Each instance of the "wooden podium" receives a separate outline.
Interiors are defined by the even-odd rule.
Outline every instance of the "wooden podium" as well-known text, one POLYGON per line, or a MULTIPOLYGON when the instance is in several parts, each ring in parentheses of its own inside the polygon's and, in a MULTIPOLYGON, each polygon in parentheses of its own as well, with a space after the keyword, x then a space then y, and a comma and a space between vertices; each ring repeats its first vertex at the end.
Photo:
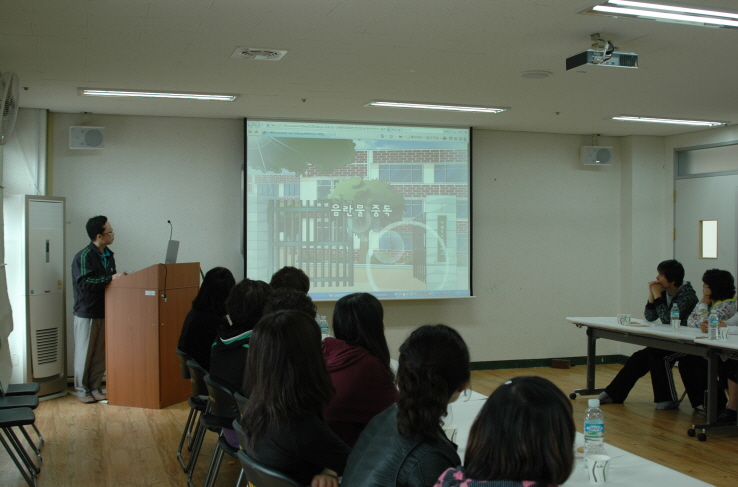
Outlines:
POLYGON ((159 409, 181 402, 191 396, 191 382, 181 378, 178 357, 175 352, 184 320, 199 289, 200 275, 200 263, 183 263, 179 264, 157 264, 113 281, 106 287, 105 298, 106 315, 105 322, 106 345, 107 395, 109 404, 113 405, 159 409))

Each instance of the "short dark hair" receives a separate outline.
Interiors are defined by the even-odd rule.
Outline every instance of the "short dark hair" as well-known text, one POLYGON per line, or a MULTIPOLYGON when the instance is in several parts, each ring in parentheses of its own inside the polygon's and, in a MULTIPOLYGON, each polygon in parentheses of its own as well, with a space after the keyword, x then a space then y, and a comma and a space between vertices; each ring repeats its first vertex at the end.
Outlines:
POLYGON ((710 298, 712 302, 733 298, 736 292, 736 288, 732 274, 726 270, 712 269, 708 269, 703 275, 702 279, 703 283, 709 286, 711 293, 710 298))
POLYGON ((657 267, 657 271, 665 277, 668 282, 674 283, 675 286, 681 286, 683 282, 685 271, 681 263, 673 259, 661 261, 657 267))
POLYGON ((104 234, 104 225, 108 220, 106 216, 99 215, 92 217, 87 221, 86 228, 87 233, 91 241, 96 240, 98 234, 104 234))
POLYGON ((384 332, 383 309, 381 302, 374 296, 368 293, 353 293, 339 299, 335 304, 332 321, 333 331, 336 338, 344 341, 352 346, 364 348, 372 355, 378 359, 390 376, 394 379, 394 374, 390 366, 390 354, 384 332))
POLYGON ((262 281, 257 281, 246 278, 237 284, 231 291, 226 301, 226 307, 233 329, 229 336, 239 334, 252 329, 262 316, 264 307, 267 299, 272 291, 268 284, 262 281))
POLYGON ((246 366, 246 376, 250 386, 250 397, 241 422, 248 439, 249 448, 256 451, 259 442, 270 428, 286 425, 293 419, 315 416, 322 418, 324 408, 335 394, 322 352, 320 328, 313 317, 301 311, 280 311, 263 317, 253 330, 246 366))
POLYGON ((447 414, 448 402, 453 395, 470 378, 470 359, 468 349, 458 332, 445 325, 424 325, 413 331, 401 346, 397 376, 399 394, 397 403, 398 411, 397 417, 398 431, 404 437, 416 436, 428 440, 436 439, 439 435, 441 418, 447 414))
POLYGON ((223 267, 215 267, 206 273, 197 295, 192 304, 193 309, 209 312, 221 316, 225 316, 227 312, 225 304, 226 300, 235 284, 235 279, 231 271, 223 267))
POLYGON ((576 431, 573 419, 571 402, 558 387, 548 380, 540 377, 528 376, 511 379, 498 387, 486 401, 471 427, 464 462, 466 473, 470 479, 489 481, 500 480, 517 481, 532 480, 541 485, 561 485, 570 477, 574 462, 573 447, 576 431))
POLYGON ((317 314, 317 307, 311 298, 303 292, 291 289, 283 288, 274 291, 268 298, 264 310, 264 314, 272 313, 277 311, 288 310, 302 311, 313 316, 317 314))
POLYGON ((288 288, 308 293, 310 288, 310 282, 309 278, 305 272, 298 268, 290 266, 285 266, 274 273, 269 284, 273 289, 288 288))

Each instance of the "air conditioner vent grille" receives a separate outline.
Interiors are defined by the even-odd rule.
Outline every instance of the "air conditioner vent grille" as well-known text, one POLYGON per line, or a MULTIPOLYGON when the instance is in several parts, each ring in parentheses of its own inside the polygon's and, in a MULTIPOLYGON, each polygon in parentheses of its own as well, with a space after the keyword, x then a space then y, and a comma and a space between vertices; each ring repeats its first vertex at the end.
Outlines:
POLYGON ((36 352, 39 365, 52 363, 58 360, 59 330, 58 328, 51 328, 47 329, 36 330, 36 342, 37 348, 36 352))

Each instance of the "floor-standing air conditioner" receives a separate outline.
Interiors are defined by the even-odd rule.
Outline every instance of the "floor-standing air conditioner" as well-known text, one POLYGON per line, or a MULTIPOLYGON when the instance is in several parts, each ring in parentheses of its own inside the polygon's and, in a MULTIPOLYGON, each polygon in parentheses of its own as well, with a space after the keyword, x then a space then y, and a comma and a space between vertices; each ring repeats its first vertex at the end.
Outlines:
POLYGON ((9 296, 13 313, 13 331, 8 338, 13 368, 10 383, 25 382, 39 382, 41 396, 64 393, 67 385, 65 366, 65 274, 64 253, 65 231, 65 198, 19 195, 4 199, 6 265, 9 296))

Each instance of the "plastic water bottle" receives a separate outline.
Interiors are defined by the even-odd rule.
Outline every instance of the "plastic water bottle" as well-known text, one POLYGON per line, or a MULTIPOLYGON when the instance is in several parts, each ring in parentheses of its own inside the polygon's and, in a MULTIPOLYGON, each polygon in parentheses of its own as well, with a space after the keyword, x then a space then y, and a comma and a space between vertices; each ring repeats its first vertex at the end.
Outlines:
POLYGON ((670 322, 672 326, 672 328, 676 330, 679 328, 680 324, 680 314, 678 306, 675 302, 671 308, 670 315, 670 322))
POLYGON ((320 327, 321 333, 322 334, 326 335, 329 333, 329 329, 327 320, 325 316, 323 316, 319 315, 317 321, 320 327))
POLYGON ((588 399, 588 408, 585 412, 584 419, 584 455, 605 454, 604 447, 604 416, 600 407, 600 403, 599 399, 588 399))
POLYGON ((711 340, 717 340, 719 337, 719 333, 718 329, 719 325, 719 321, 717 316, 714 312, 710 312, 708 319, 708 338, 711 340))

